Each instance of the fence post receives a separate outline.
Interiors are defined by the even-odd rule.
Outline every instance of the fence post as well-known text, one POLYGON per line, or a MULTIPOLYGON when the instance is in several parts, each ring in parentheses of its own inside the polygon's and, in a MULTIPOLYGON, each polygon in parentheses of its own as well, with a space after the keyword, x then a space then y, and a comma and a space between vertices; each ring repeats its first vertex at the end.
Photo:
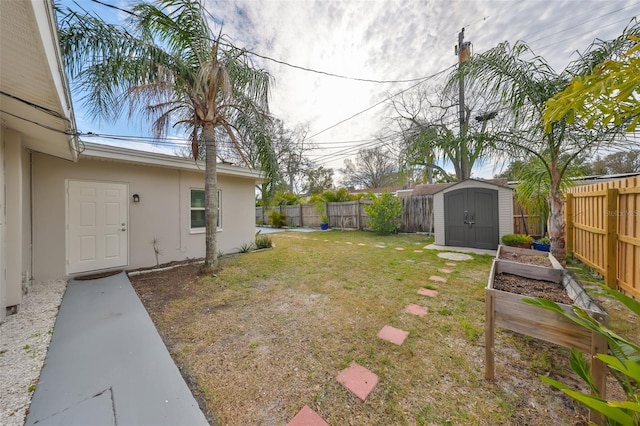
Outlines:
POLYGON ((566 193, 565 216, 565 221, 566 225, 565 229, 565 233, 566 255, 572 255, 574 250, 575 233, 574 222, 574 196, 570 193, 566 193))
POLYGON ((299 204, 299 209, 300 223, 300 227, 302 227, 304 226, 303 213, 303 203, 299 204))
POLYGON ((606 195, 605 226, 606 234, 606 242, 605 246, 606 254, 605 261, 606 265, 605 282, 608 287, 617 290, 618 286, 617 278, 618 272, 618 221, 619 217, 618 204, 618 188, 608 188, 606 195))

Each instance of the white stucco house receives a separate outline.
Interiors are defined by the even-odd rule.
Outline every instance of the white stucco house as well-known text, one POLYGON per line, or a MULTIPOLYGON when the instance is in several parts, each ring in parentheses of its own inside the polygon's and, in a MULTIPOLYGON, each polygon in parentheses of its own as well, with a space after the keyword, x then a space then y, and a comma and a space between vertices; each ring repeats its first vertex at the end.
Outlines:
MULTIPOLYGON (((20 305, 24 289, 31 280, 41 281, 112 269, 128 269, 156 265, 154 242, 159 252, 160 263, 203 257, 205 249, 203 211, 204 165, 182 158, 108 146, 85 143, 78 141, 70 94, 60 54, 55 16, 51 0, 1 0, 0 5, 0 322, 6 316, 5 308, 20 305)), ((262 180, 260 172, 221 163, 217 171, 221 210, 217 236, 220 251, 227 253, 237 251, 243 244, 254 241, 254 185, 262 180)))

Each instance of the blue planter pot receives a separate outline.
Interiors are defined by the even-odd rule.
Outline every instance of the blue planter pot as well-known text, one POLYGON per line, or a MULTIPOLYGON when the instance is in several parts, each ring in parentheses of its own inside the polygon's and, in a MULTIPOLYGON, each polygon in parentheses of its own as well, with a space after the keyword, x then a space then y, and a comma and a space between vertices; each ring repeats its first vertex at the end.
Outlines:
POLYGON ((533 248, 536 250, 546 252, 550 252, 550 244, 545 244, 534 242, 533 244, 533 248))
POLYGON ((327 223, 321 223, 320 225, 320 229, 323 230, 328 230, 329 226, 329 224, 327 223))

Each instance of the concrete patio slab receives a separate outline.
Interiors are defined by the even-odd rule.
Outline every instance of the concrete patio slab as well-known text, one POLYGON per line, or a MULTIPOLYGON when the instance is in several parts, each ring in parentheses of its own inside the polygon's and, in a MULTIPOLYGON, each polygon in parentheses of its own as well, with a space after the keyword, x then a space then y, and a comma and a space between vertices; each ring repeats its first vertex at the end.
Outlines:
POLYGON ((436 297, 438 294, 439 293, 435 290, 428 289, 424 288, 421 288, 417 290, 418 294, 430 297, 436 297))
POLYGON ((125 274, 121 273, 114 276, 86 281, 70 280, 62 301, 46 359, 36 388, 25 424, 29 426, 61 424, 66 425, 175 425, 179 424, 206 425, 207 421, 168 352, 155 327, 125 274))
POLYGON ((431 244, 424 247, 422 249, 429 250, 448 251, 453 252, 470 253, 482 255, 487 255, 496 256, 496 250, 476 249, 478 248, 464 247, 444 246, 433 244, 431 244))
POLYGON ((399 329, 393 327, 386 324, 379 332, 377 335, 380 339, 386 340, 397 345, 402 345, 405 340, 408 336, 409 332, 399 329))
POLYGON ((361 366, 354 362, 352 362, 350 366, 339 373, 336 379, 359 398, 364 401, 377 384, 379 379, 377 375, 364 367, 361 366))
POLYGON ((452 260, 461 261, 469 260, 473 260, 473 257, 467 254, 450 252, 445 252, 443 253, 439 253, 437 256, 441 258, 452 260))
POLYGON ((321 418, 318 414, 309 407, 306 404, 286 426, 328 426, 330 425, 321 418))

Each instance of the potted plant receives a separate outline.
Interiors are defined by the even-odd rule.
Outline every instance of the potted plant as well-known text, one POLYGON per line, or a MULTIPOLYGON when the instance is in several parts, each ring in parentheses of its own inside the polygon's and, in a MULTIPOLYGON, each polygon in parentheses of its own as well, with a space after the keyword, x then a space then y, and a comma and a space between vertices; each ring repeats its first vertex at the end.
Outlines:
POLYGON ((531 246, 534 240, 531 236, 523 234, 505 234, 502 238, 502 242, 504 245, 529 249, 531 246))
POLYGON ((547 237, 543 237, 533 242, 533 249, 545 252, 550 252, 550 239, 547 237))
POLYGON ((321 230, 327 230, 329 227, 329 219, 327 215, 326 214, 322 214, 321 217, 321 222, 320 226, 321 230))
POLYGON ((321 230, 327 230, 329 227, 329 218, 327 214, 327 206, 326 202, 322 200, 318 200, 315 204, 316 211, 320 217, 320 226, 321 230))

